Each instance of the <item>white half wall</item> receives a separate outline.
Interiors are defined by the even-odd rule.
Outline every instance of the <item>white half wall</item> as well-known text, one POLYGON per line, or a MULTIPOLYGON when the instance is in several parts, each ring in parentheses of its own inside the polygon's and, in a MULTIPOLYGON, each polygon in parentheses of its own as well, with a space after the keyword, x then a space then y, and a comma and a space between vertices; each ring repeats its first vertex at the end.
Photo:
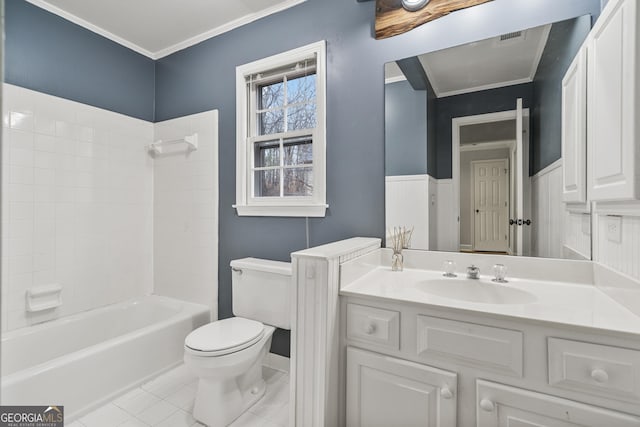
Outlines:
POLYGON ((562 200, 562 161, 558 160, 545 168, 532 177, 532 183, 531 187, 532 197, 531 256, 561 258, 563 254, 563 245, 565 209, 562 200))
POLYGON ((153 141, 153 124, 105 110, 4 83, 2 165, 3 252, 2 257, 2 330, 11 330, 151 293, 153 288, 153 161, 144 147, 153 141), (62 285, 62 306, 30 314, 26 311, 25 294, 28 289, 51 284, 62 285))
POLYGON ((154 262, 154 293, 211 306, 212 319, 217 319, 218 271, 217 262, 218 256, 218 114, 215 110, 155 123, 155 140, 173 140, 197 133, 198 137, 198 150, 192 151, 182 150, 172 154, 156 155, 154 161, 154 240, 153 244, 154 262))

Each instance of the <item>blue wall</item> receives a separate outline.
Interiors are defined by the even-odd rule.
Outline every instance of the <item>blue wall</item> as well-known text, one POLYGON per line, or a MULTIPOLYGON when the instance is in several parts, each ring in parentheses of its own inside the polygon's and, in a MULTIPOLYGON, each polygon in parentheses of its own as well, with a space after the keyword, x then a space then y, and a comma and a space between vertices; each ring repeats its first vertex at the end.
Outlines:
MULTIPOLYGON (((379 41, 373 39, 374 1, 360 3, 355 0, 308 0, 303 4, 252 23, 156 61, 155 66, 155 120, 159 121, 216 108, 220 110, 219 149, 220 198, 219 307, 221 316, 231 315, 231 278, 229 264, 231 259, 248 256, 288 260, 291 252, 305 247, 305 220, 301 218, 238 218, 231 206, 235 201, 235 66, 323 39, 327 40, 327 166, 327 196, 330 207, 326 218, 309 219, 311 246, 357 235, 383 237, 384 230, 384 63, 505 33, 587 14, 599 15, 601 0, 498 0, 456 12, 399 36, 379 41)), ((113 43, 18 0, 8 0, 6 19, 7 45, 6 53, 7 82, 146 119, 153 115, 154 77, 153 62, 113 43)), ((288 354, 287 334, 275 337, 273 347, 276 352, 288 354)), ((437 153, 447 159, 447 152, 437 153)))
POLYGON ((515 102, 517 98, 523 98, 523 108, 528 108, 532 106, 533 83, 524 83, 526 84, 515 85, 440 98, 437 101, 437 166, 436 179, 452 178, 452 118, 511 110, 516 108, 515 102))
MULTIPOLYGON (((588 13, 599 15, 600 0, 537 0, 498 0, 454 13, 399 36, 377 41, 372 37, 376 2, 359 3, 354 0, 309 0, 300 5, 211 39, 157 61, 156 74, 156 120, 164 120, 215 108, 220 110, 219 148, 220 168, 220 198, 219 311, 222 317, 231 315, 231 277, 228 265, 233 258, 252 256, 289 261, 291 252, 305 247, 305 220, 301 218, 270 218, 238 217, 231 206, 235 201, 235 66, 323 39, 327 40, 327 195, 329 207, 327 218, 309 218, 311 246, 358 235, 382 237, 384 232, 384 63, 505 33, 570 18, 588 13)), ((278 335, 272 349, 279 353, 288 353, 287 340, 278 335)), ((438 163, 452 155, 449 150, 438 150, 438 163)), ((450 171, 443 170, 439 175, 450 176, 450 171)))
POLYGON ((23 0, 6 0, 5 8, 5 82, 30 89, 150 121, 154 118, 155 65, 154 61, 133 51, 31 4, 23 0))
POLYGON ((561 82, 568 68, 591 28, 591 16, 583 16, 576 19, 560 22, 553 25, 549 35, 547 43, 533 82, 533 106, 531 114, 532 129, 531 134, 532 139, 530 161, 530 174, 533 175, 561 157, 561 116, 562 93, 561 82))
POLYGON ((407 80, 386 84, 385 88, 385 174, 389 176, 427 174, 427 123, 429 123, 427 116, 427 93, 423 90, 414 90, 407 80))

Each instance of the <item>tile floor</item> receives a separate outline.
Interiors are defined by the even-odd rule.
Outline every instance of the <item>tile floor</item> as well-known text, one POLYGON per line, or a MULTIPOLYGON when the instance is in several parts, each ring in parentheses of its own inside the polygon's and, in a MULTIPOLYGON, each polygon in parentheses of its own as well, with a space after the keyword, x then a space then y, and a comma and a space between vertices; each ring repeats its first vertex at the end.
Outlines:
MULTIPOLYGON (((197 378, 189 373, 183 364, 176 368, 115 399, 104 406, 68 425, 68 427, 146 427, 150 426, 165 427, 203 427, 191 415, 197 384, 197 378)), ((289 395, 289 374, 269 368, 263 367, 267 388, 265 395, 244 414, 233 423, 230 427, 288 427, 289 395)))

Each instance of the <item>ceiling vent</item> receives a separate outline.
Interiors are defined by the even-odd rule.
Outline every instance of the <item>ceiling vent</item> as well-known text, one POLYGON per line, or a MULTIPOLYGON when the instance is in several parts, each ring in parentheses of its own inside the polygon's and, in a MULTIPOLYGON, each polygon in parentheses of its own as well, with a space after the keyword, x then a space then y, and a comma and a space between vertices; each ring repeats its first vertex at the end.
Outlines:
POLYGON ((512 43, 522 40, 524 40, 525 36, 525 31, 515 31, 517 32, 512 32, 504 34, 498 37, 498 44, 507 43, 511 44, 512 43))

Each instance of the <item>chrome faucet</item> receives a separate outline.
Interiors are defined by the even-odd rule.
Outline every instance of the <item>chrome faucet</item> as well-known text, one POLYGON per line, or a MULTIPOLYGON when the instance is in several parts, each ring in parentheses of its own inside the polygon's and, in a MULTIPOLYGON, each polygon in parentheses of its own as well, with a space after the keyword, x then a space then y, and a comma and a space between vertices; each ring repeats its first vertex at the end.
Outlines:
POLYGON ((479 279, 480 269, 474 265, 472 264, 471 266, 467 267, 467 278, 470 279, 479 279))

